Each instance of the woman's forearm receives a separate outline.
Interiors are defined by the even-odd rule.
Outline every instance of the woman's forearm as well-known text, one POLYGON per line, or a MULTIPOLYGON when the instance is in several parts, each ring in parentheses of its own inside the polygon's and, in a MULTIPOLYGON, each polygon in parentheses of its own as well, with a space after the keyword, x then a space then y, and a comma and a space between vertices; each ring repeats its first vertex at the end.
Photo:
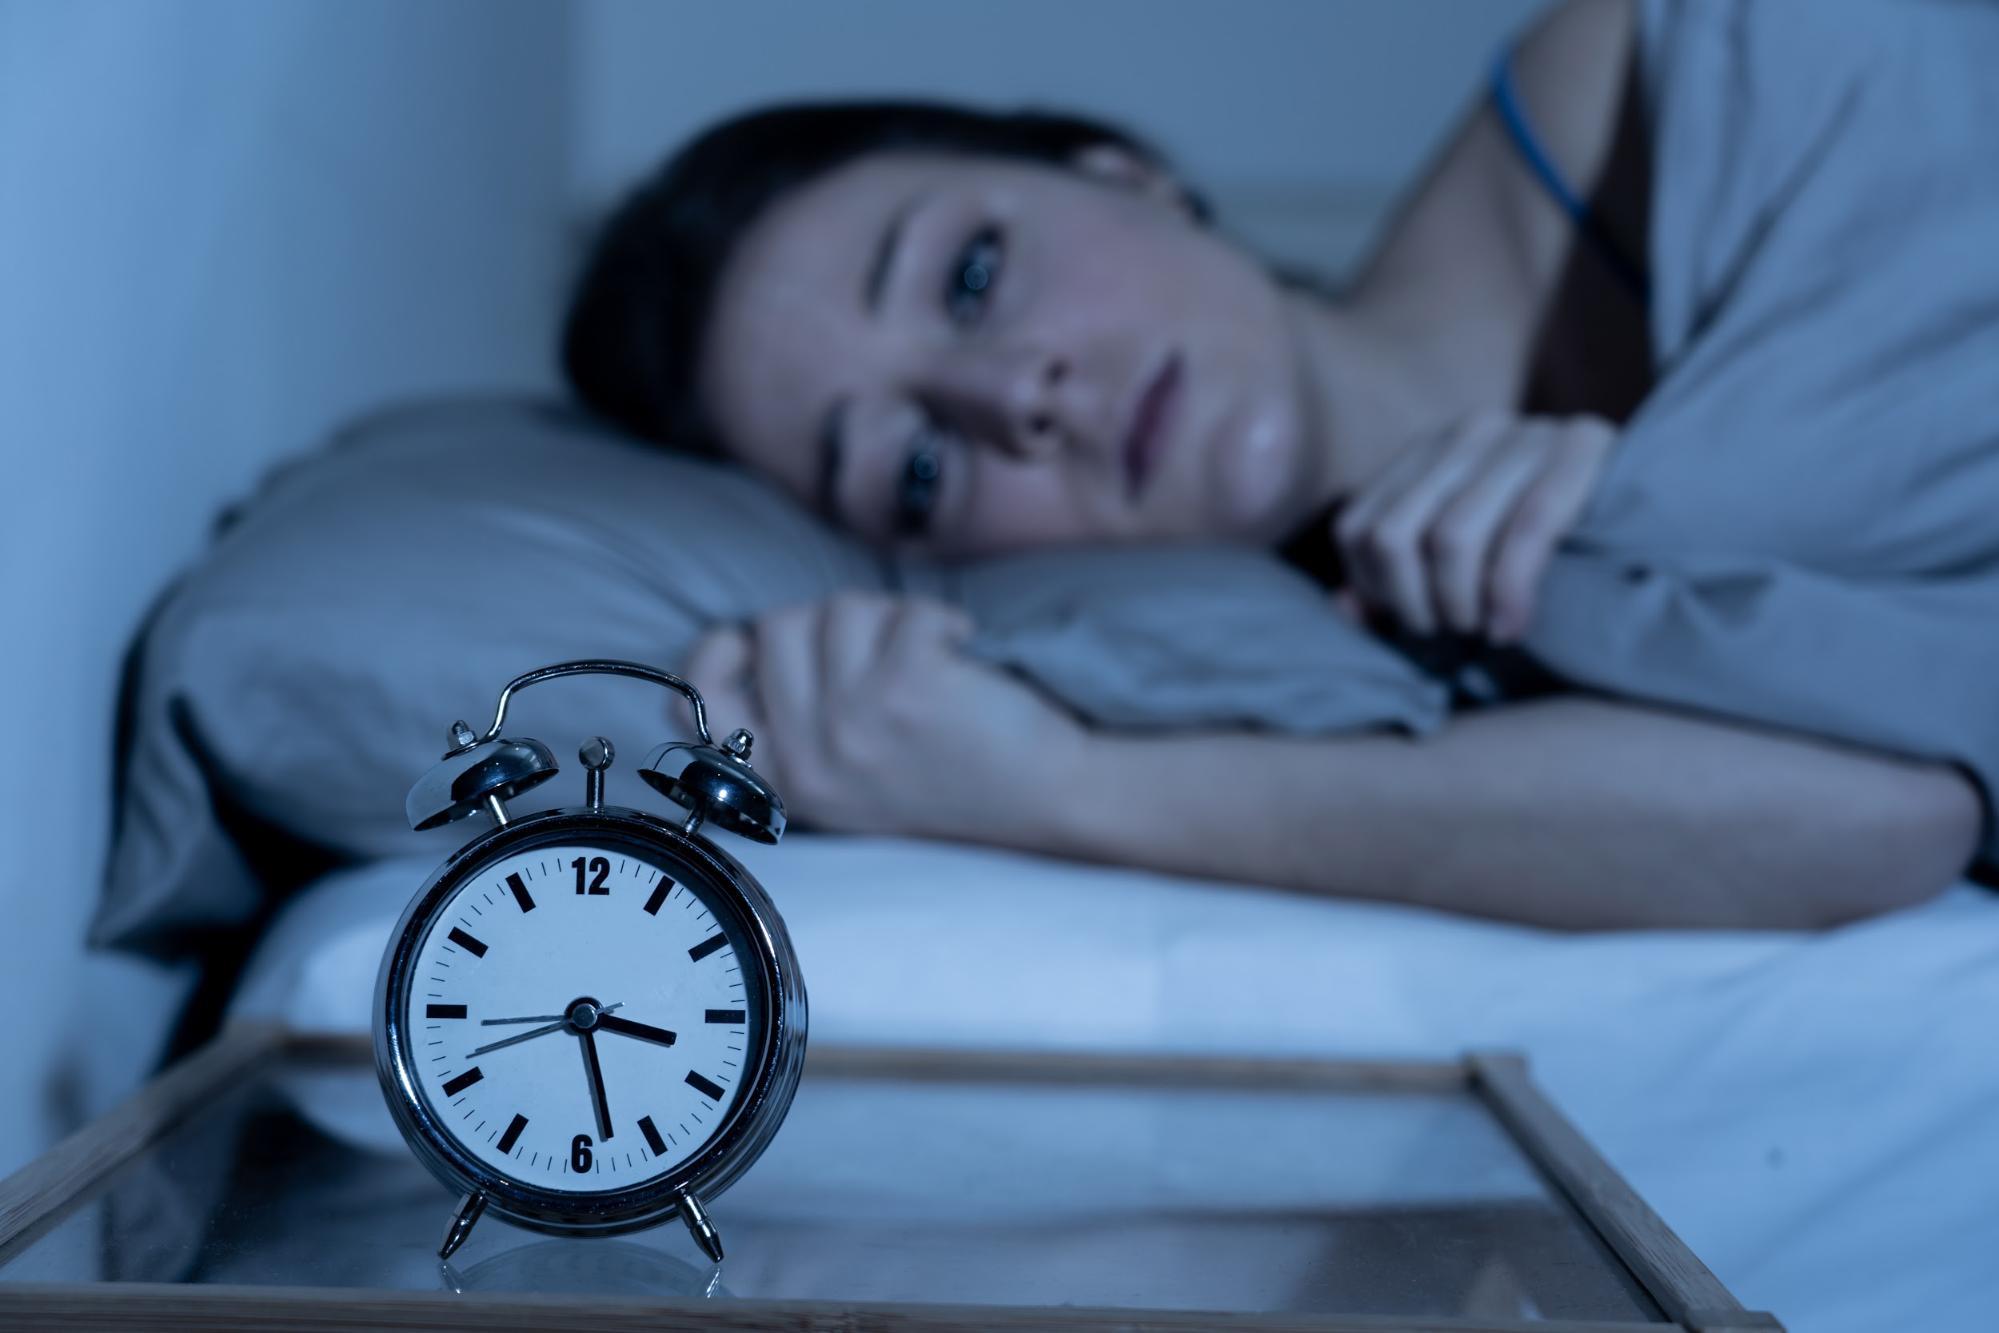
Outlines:
POLYGON ((1385 736, 1294 738, 1236 733, 1147 737, 1094 733, 1085 744, 1078 781, 1049 813, 1049 850, 1090 860, 1414 904, 1567 928, 1662 926, 1819 926, 1919 901, 1960 874, 1981 828, 1982 808, 1968 781, 1953 770, 1627 704, 1567 697, 1465 714, 1423 742, 1385 736))

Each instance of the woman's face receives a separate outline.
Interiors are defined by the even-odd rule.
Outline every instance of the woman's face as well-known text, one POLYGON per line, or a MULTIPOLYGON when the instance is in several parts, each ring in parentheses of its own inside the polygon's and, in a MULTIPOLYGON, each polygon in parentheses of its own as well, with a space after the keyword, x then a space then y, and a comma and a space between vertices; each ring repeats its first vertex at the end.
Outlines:
POLYGON ((1311 417, 1300 340, 1284 293, 1255 260, 1193 222, 1171 181, 1108 147, 1083 154, 1074 169, 1001 159, 905 154, 864 156, 781 197, 741 239, 721 275, 697 384, 727 450, 860 535, 952 557, 1076 541, 1209 538, 1272 541, 1300 518, 1296 498, 1309 491, 1311 417))

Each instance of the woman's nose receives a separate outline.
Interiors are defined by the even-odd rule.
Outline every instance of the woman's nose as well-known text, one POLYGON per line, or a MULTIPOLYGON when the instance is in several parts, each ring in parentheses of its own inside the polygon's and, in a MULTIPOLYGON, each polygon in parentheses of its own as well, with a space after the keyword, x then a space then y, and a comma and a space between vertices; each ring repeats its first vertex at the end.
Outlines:
POLYGON ((932 367, 922 393, 948 425, 976 441, 987 442, 1022 461, 1043 458, 1077 442, 1078 424, 1066 398, 1071 369, 1064 357, 1038 349, 985 347, 974 350, 961 349, 932 367))

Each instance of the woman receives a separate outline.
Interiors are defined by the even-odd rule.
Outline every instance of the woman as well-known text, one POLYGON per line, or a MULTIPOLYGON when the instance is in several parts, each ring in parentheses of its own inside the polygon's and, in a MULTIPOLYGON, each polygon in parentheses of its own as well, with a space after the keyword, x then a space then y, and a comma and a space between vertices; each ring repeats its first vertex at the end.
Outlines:
MULTIPOLYGON (((1585 505, 1619 428, 1650 387, 1643 270, 1651 174, 1630 0, 1569 0, 1523 38, 1353 287, 1337 298, 1272 273, 1207 226, 1203 205, 1140 143, 1087 122, 902 106, 796 107, 725 125, 690 147, 612 220, 571 310, 565 363, 584 400, 642 435, 708 446, 748 464, 859 534, 957 558, 1076 540, 1223 539, 1276 545, 1326 579, 1351 613, 1410 636, 1470 636, 1503 646, 1524 634, 1551 551, 1585 505)), ((685 669, 728 716, 747 715, 778 741, 765 759, 800 820, 825 828, 976 840, 1170 871, 1369 896, 1552 925, 1822 925, 1922 900, 1961 873, 1981 828, 1979 793, 1958 770, 1604 699, 1562 696, 1464 714, 1429 741, 1218 734, 1137 737, 1088 732, 1017 681, 953 651, 968 627, 950 607, 858 595, 783 610, 705 639, 685 669)))

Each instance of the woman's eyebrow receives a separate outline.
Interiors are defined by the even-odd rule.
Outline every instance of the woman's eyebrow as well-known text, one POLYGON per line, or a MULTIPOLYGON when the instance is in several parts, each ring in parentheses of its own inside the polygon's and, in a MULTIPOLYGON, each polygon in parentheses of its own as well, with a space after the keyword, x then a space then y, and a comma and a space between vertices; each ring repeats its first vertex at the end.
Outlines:
POLYGON ((923 196, 916 196, 904 202, 889 219, 880 238, 864 284, 862 295, 863 307, 872 316, 878 314, 882 298, 906 222, 923 201, 923 196))

